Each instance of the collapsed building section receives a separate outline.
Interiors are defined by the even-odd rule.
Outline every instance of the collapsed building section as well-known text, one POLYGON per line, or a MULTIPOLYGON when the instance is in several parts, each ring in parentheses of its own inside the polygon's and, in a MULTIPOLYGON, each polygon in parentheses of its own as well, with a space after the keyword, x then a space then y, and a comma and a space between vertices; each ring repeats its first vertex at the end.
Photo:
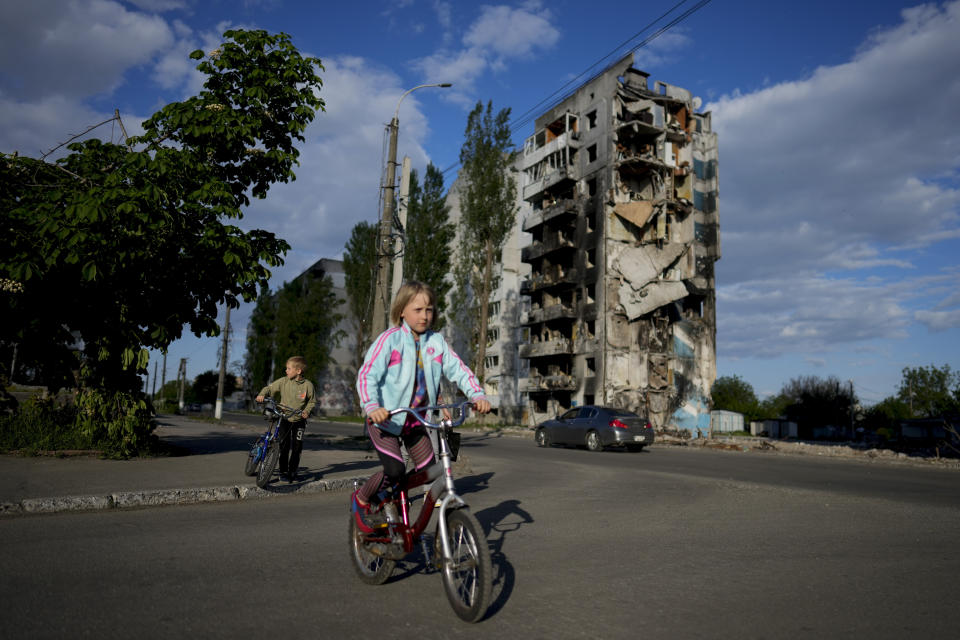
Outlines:
POLYGON ((659 81, 650 88, 647 74, 632 67, 632 56, 625 57, 536 120, 536 133, 525 141, 522 160, 524 213, 522 227, 531 237, 520 258, 531 266, 531 275, 521 283, 521 294, 530 300, 522 319, 524 341, 519 354, 529 362, 529 376, 519 382, 534 421, 580 404, 604 404, 629 408, 649 417, 656 426, 705 431, 709 426, 710 388, 715 377, 715 294, 714 263, 720 256, 717 210, 717 141, 709 113, 696 113, 700 103, 688 91, 659 81))

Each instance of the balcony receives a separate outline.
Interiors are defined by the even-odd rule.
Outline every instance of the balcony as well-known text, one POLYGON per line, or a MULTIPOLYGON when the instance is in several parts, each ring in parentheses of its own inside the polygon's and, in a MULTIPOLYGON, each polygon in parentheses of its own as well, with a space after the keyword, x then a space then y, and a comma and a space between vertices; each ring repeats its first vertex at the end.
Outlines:
POLYGON ((548 341, 524 344, 519 346, 519 356, 522 358, 532 358, 556 355, 568 355, 572 353, 572 344, 570 340, 566 338, 561 338, 548 341))
POLYGON ((523 200, 530 202, 538 200, 543 192, 554 187, 559 193, 573 186, 575 182, 577 173, 573 167, 567 166, 559 166, 551 170, 523 187, 523 200))
POLYGON ((570 248, 575 248, 574 242, 566 237, 558 231, 552 232, 545 232, 543 241, 535 241, 521 250, 521 261, 527 263, 531 262, 535 259, 542 257, 559 249, 570 248))
POLYGON ((521 325, 527 325, 563 318, 572 319, 577 317, 576 311, 573 307, 568 305, 557 304, 542 308, 534 309, 522 313, 520 319, 521 325))
POLYGON ((559 265, 556 265, 548 270, 540 273, 535 273, 528 279, 521 282, 520 289, 521 295, 529 295, 535 291, 563 285, 576 285, 580 277, 580 272, 574 267, 564 268, 559 265))
POLYGON ((576 216, 578 212, 578 200, 572 198, 558 199, 553 205, 534 212, 527 216, 523 223, 522 227, 523 231, 529 231, 538 226, 565 214, 576 216))
POLYGON ((519 391, 528 393, 532 392, 560 390, 567 391, 577 391, 579 383, 575 376, 562 374, 561 375, 541 376, 532 376, 528 378, 523 378, 519 380, 519 391))

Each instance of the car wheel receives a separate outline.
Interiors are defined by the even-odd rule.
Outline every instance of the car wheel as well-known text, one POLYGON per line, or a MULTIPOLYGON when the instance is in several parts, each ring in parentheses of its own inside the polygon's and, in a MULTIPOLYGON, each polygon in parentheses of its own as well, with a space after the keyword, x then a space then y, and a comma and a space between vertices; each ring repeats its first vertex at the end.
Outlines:
POLYGON ((589 431, 586 436, 585 441, 587 449, 594 452, 602 450, 603 447, 598 433, 595 431, 589 431))
POLYGON ((535 433, 535 439, 537 446, 542 447, 548 447, 550 444, 550 440, 546 433, 544 429, 540 428, 535 433))

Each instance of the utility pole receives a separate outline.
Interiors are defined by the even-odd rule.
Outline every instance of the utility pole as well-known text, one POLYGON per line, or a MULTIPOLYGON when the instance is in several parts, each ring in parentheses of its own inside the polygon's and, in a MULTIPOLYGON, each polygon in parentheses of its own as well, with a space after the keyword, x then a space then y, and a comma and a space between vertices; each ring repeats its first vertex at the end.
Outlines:
MULTIPOLYGON (((398 205, 398 215, 401 232, 405 234, 407 223, 407 216, 409 204, 408 201, 410 181, 410 174, 411 162, 409 157, 405 156, 402 162, 400 185, 400 191, 398 205)), ((403 252, 396 254, 393 266, 393 276, 390 300, 394 299, 403 281, 403 252)), ((406 250, 406 245, 404 241, 404 250, 406 250)))
POLYGON ((849 380, 850 394, 850 420, 851 440, 855 440, 854 421, 854 387, 852 379, 849 380))
POLYGON ((374 340, 387 327, 388 291, 388 273, 391 259, 390 238, 394 214, 394 192, 397 158, 397 142, 399 126, 398 119, 400 104, 407 95, 417 89, 428 87, 451 87, 450 83, 420 85, 404 92, 399 100, 393 117, 388 126, 389 136, 388 155, 385 181, 383 185, 383 209, 378 232, 378 239, 376 247, 377 255, 373 312, 371 324, 371 336, 374 340))
POLYGON ((161 411, 165 406, 165 379, 167 367, 167 354, 166 349, 163 352, 163 368, 161 380, 161 397, 160 401, 161 411))
POLYGON ((157 374, 158 362, 154 361, 154 366, 153 383, 152 387, 151 400, 155 402, 156 394, 156 380, 157 374))
POLYGON ((184 389, 186 377, 186 366, 187 358, 181 358, 178 373, 179 388, 178 405, 180 411, 182 412, 184 407, 184 389))
POLYGON ((224 336, 221 356, 215 412, 214 419, 222 420, 223 395, 224 383, 228 354, 230 326, 230 312, 231 308, 227 304, 226 311, 226 315, 224 323, 224 336))

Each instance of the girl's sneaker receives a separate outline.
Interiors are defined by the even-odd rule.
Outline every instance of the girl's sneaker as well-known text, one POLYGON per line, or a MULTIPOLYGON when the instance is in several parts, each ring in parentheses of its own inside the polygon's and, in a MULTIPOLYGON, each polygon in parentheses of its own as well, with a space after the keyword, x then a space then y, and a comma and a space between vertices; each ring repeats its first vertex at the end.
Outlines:
POLYGON ((357 497, 357 493, 355 490, 351 497, 351 509, 358 527, 363 531, 367 533, 372 533, 377 529, 385 527, 387 523, 385 517, 380 511, 376 510, 369 504, 365 505, 360 503, 357 497))

